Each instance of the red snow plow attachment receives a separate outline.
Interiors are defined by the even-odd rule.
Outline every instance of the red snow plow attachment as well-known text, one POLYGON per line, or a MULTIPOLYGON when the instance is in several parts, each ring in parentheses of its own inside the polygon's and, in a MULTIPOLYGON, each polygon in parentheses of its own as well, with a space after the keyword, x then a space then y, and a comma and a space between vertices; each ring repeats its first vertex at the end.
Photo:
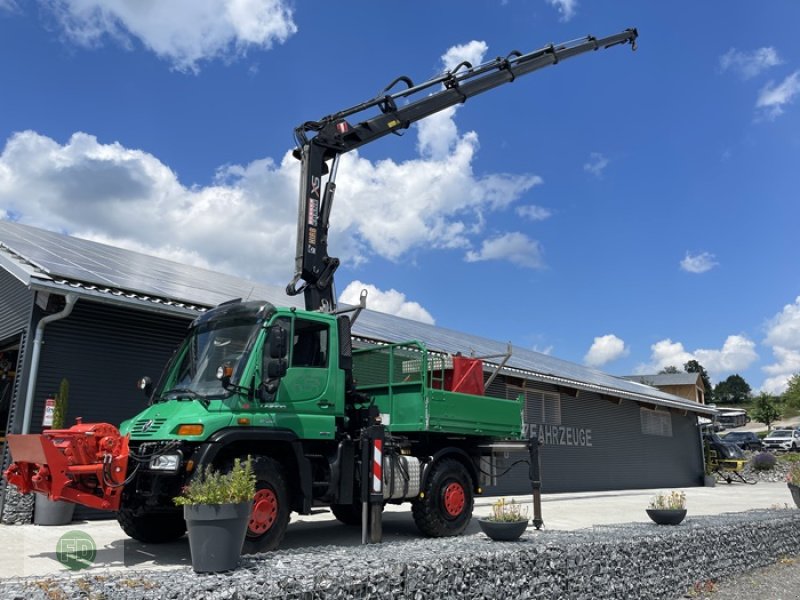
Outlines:
POLYGON ((51 500, 64 500, 93 508, 114 511, 118 510, 125 478, 129 453, 127 436, 123 438, 117 428, 109 424, 82 424, 79 418, 77 424, 68 429, 47 430, 40 434, 10 434, 7 438, 13 462, 4 474, 9 483, 13 484, 23 493, 34 491, 47 495, 51 500))

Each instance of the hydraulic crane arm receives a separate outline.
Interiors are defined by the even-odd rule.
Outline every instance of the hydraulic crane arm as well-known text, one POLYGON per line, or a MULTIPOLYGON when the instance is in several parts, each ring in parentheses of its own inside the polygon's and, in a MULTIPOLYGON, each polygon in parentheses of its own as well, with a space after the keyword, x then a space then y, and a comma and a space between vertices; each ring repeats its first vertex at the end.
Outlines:
POLYGON ((497 58, 476 67, 465 61, 456 67, 417 86, 408 77, 402 76, 393 81, 373 99, 315 121, 305 122, 294 130, 297 146, 293 154, 302 161, 295 276, 287 287, 287 294, 294 295, 304 291, 306 310, 333 310, 335 306, 333 276, 340 260, 327 254, 327 236, 339 156, 387 135, 405 130, 413 123, 503 84, 513 82, 516 78, 583 53, 622 44, 630 44, 636 50, 637 29, 627 29, 619 33, 603 38, 587 37, 557 45, 550 45, 527 54, 514 51, 504 58, 497 58), (349 124, 346 118, 376 107, 380 113, 354 125, 349 124), (399 107, 397 100, 410 98, 428 90, 428 95, 411 100, 399 107), (406 88, 396 92, 390 92, 399 84, 406 84, 406 88), (331 173, 323 190, 322 178, 327 173, 331 173), (444 86, 430 93, 433 86, 444 86), (330 159, 333 165, 329 169, 326 164, 330 159))

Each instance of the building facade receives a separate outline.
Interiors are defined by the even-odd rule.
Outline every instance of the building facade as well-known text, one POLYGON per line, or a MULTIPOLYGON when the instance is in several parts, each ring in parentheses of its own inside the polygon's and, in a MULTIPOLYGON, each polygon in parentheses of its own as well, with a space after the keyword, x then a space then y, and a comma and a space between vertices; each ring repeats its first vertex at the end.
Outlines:
MULTIPOLYGON (((155 380, 179 343, 192 319, 216 304, 237 297, 261 298, 276 304, 298 304, 281 289, 17 224, 0 221, 0 425, 4 433, 41 432, 45 403, 65 377, 70 383, 69 421, 119 423, 140 411, 146 400, 134 383, 145 374, 155 380)), ((703 475, 703 458, 697 421, 700 415, 714 414, 712 409, 653 388, 523 349, 516 349, 487 390, 487 394, 508 397, 525 395, 525 432, 540 439, 544 492, 557 492, 701 485, 703 475)), ((354 325, 353 333, 361 343, 400 342, 415 339, 440 352, 495 356, 507 350, 506 344, 366 310, 354 325)), ((501 460, 509 470, 488 493, 525 493, 530 490, 527 465, 516 464, 522 457, 511 455, 501 460)), ((3 444, 3 469, 11 459, 3 444)), ((79 516, 98 516, 84 510, 79 516)))

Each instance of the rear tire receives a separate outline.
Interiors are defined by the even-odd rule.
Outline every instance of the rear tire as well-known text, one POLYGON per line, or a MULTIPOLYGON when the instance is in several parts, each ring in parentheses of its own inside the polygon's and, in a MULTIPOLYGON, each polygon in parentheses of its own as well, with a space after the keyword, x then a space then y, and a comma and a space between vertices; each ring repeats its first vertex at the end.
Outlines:
POLYGON ((274 550, 278 548, 286 532, 290 515, 288 489, 283 469, 279 462, 271 458, 261 456, 253 458, 253 471, 256 477, 256 496, 254 502, 243 548, 243 554, 249 554, 274 550))
POLYGON ((135 515, 133 510, 122 507, 116 514, 119 525, 128 536, 138 541, 148 543, 165 543, 180 539, 186 532, 186 524, 184 520, 182 511, 177 511, 166 513, 139 514, 135 515))
POLYGON ((465 466, 453 458, 445 458, 434 465, 427 479, 422 497, 412 501, 412 513, 417 528, 425 535, 431 537, 440 537, 460 535, 471 520, 474 501, 472 480, 465 466))

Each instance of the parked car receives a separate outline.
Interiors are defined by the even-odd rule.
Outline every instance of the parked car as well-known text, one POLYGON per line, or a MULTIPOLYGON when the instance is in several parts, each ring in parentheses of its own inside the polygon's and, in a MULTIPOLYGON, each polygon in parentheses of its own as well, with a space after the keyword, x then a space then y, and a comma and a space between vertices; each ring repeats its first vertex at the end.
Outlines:
POLYGON ((733 431, 722 436, 722 439, 727 442, 731 442, 737 445, 744 450, 761 450, 763 447, 763 443, 756 433, 752 432, 743 432, 733 431))
POLYGON ((778 450, 797 451, 800 447, 800 431, 789 429, 780 429, 773 432, 763 439, 764 448, 778 450))

